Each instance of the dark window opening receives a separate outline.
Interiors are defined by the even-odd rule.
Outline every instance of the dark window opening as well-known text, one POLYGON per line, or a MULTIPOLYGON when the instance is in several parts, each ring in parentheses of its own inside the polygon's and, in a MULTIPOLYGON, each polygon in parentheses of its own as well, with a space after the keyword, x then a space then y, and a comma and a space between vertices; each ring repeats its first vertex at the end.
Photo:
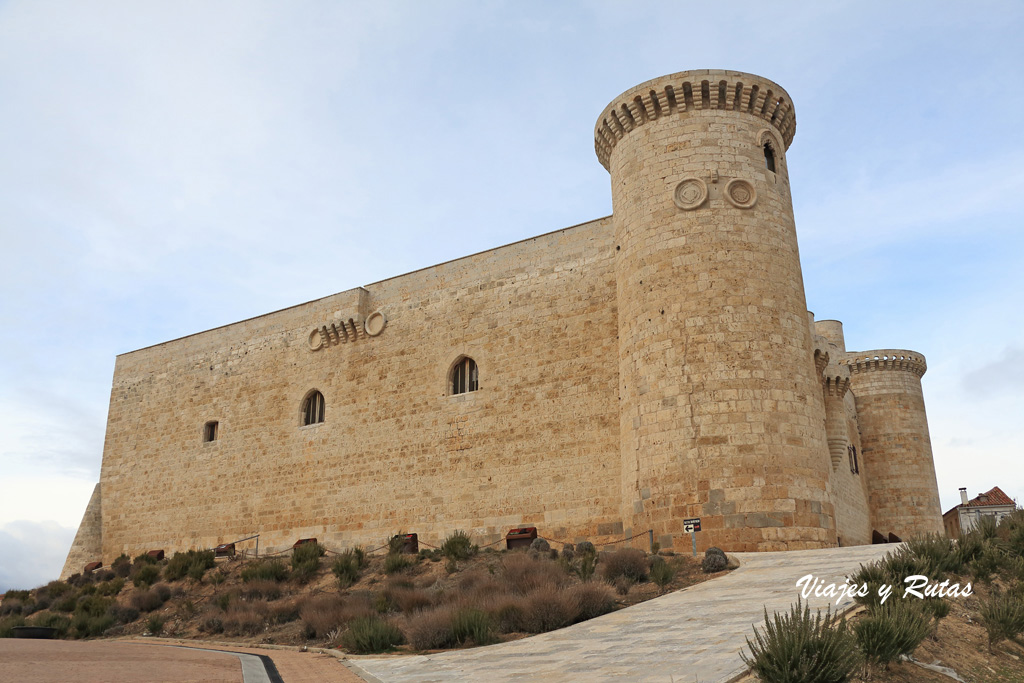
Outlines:
POLYGON ((454 367, 451 374, 451 394, 454 395, 475 391, 478 389, 478 372, 477 365, 473 359, 466 357, 458 362, 454 367))
POLYGON ((849 450, 849 455, 850 469, 852 474, 859 474, 859 465, 857 455, 856 446, 850 446, 848 450, 849 450))
POLYGON ((217 439, 219 422, 215 421, 211 421, 204 424, 203 437, 203 442, 212 442, 217 439))
POLYGON ((767 169, 772 172, 776 172, 776 168, 774 151, 769 143, 764 143, 764 152, 766 164, 767 169))
POLYGON ((306 398, 302 408, 303 418, 303 425, 305 426, 324 422, 325 416, 325 401, 323 396, 319 391, 315 391, 306 398))

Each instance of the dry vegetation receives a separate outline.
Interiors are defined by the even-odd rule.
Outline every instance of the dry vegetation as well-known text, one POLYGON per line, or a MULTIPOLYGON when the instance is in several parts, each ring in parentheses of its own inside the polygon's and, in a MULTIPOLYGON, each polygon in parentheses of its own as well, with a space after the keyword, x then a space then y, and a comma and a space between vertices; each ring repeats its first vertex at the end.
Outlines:
POLYGON ((592 545, 566 546, 561 552, 543 547, 513 551, 478 551, 464 534, 454 534, 441 550, 409 555, 395 551, 370 557, 358 549, 326 555, 321 547, 310 544, 279 558, 213 560, 212 552, 181 553, 157 563, 145 556, 119 558, 112 567, 27 591, 10 591, 0 609, 0 637, 11 635, 11 628, 20 625, 52 626, 65 638, 102 637, 150 634, 196 639, 336 647, 353 652, 422 651, 494 643, 568 626, 709 578, 692 557, 651 555, 633 548, 597 553, 592 545))

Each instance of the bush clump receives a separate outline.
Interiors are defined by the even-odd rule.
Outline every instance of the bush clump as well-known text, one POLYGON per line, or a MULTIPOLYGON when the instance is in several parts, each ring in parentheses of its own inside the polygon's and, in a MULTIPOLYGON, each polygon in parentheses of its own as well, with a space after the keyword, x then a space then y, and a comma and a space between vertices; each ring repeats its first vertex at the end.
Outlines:
POLYGON ((305 543, 295 548, 292 553, 291 560, 291 577, 302 584, 309 581, 320 568, 320 559, 326 552, 325 548, 318 543, 305 543))
POLYGON ((813 618, 809 609, 799 600, 788 613, 769 615, 765 609, 765 624, 762 630, 754 629, 754 642, 746 639, 750 654, 741 652, 742 659, 762 681, 769 683, 791 683, 797 681, 813 681, 821 683, 839 683, 847 681, 859 662, 854 638, 839 619, 828 610, 823 618, 819 610, 813 618))
POLYGON ((243 582, 247 583, 255 580, 280 582, 286 579, 288 575, 288 568, 281 560, 276 559, 255 562, 244 568, 241 572, 241 577, 243 582))
POLYGON ((133 583, 136 587, 149 587, 159 579, 161 574, 160 568, 153 564, 145 564, 140 566, 134 572, 134 576, 132 577, 133 583))
POLYGON ((384 652, 404 643, 404 637, 400 629, 379 617, 372 616, 358 618, 352 621, 342 638, 343 645, 350 651, 361 654, 368 654, 384 652))
POLYGON ((406 555, 399 553, 390 553, 385 557, 384 569, 387 574, 393 574, 404 570, 412 566, 416 562, 406 555))
POLYGON ((58 637, 64 637, 68 633, 71 623, 71 619, 63 615, 50 612, 44 612, 39 614, 32 620, 30 625, 57 629, 56 630, 58 637))
POLYGON ((351 596, 343 597, 336 594, 323 594, 305 600, 299 605, 298 614, 303 623, 306 638, 325 638, 333 631, 343 626, 354 619, 372 616, 375 612, 368 598, 364 596, 351 596))
POLYGON ((169 597, 169 591, 166 586, 161 584, 165 590, 160 590, 156 587, 134 593, 129 600, 130 607, 142 612, 150 612, 159 608, 164 604, 169 597))
POLYGON ((340 588, 344 589, 359 581, 360 570, 363 564, 365 556, 359 548, 347 549, 338 555, 332 564, 332 572, 337 579, 340 588))
POLYGON ((163 574, 166 581, 176 581, 188 576, 194 580, 200 581, 205 571, 215 566, 215 554, 213 550, 190 550, 185 552, 176 552, 168 562, 163 574))
POLYGON ((982 602, 980 608, 980 617, 987 631, 990 651, 995 644, 1007 639, 1012 639, 1024 631, 1024 602, 1017 596, 993 594, 990 598, 982 602))
POLYGON ((635 548, 622 548, 607 555, 607 559, 602 553, 601 569, 604 580, 612 584, 620 577, 624 577, 632 582, 639 582, 646 581, 648 577, 648 564, 646 552, 635 548))
POLYGON ((120 593, 124 586, 125 582, 124 578, 118 577, 100 584, 96 588, 96 594, 103 596, 115 596, 120 593))
POLYGON ((443 556, 451 560, 459 561, 468 559, 474 552, 474 547, 468 534, 460 530, 456 530, 444 540, 440 549, 443 556))
POLYGON ((14 634, 13 628, 25 625, 25 618, 19 614, 20 615, 9 615, 4 617, 0 617, 0 638, 12 638, 14 634))
POLYGON ((910 655, 931 632, 931 619, 918 601, 895 599, 873 607, 854 625, 853 629, 857 644, 869 663, 886 667, 902 655, 910 655))
POLYGON ((464 645, 470 643, 480 646, 497 642, 497 638, 491 617, 483 610, 473 607, 464 607, 455 611, 451 617, 451 628, 453 638, 458 645, 464 645))
POLYGON ((650 571, 650 579, 659 587, 659 591, 663 593, 665 589, 675 577, 676 571, 669 563, 659 556, 656 556, 652 564, 650 571))
POLYGON ((155 636, 162 632, 163 627, 165 623, 165 618, 159 615, 151 615, 146 622, 146 629, 155 636))

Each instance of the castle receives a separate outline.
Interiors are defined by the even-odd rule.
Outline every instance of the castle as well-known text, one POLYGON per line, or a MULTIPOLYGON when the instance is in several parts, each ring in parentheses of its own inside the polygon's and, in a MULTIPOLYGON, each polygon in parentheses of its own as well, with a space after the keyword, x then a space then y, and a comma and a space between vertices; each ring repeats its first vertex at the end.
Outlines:
POLYGON ((622 93, 600 114, 595 129, 595 152, 611 177, 613 215, 117 357, 100 477, 63 571, 67 576, 94 559, 108 563, 121 553, 208 547, 259 533, 263 550, 284 549, 301 537, 316 537, 331 547, 379 544, 397 532, 413 532, 435 546, 456 528, 468 531, 481 544, 498 540, 512 527, 534 525, 552 539, 613 541, 652 531, 661 547, 689 551, 683 519, 701 517, 700 549, 713 545, 734 551, 819 548, 943 530, 921 383, 926 364, 922 354, 901 350, 846 351, 841 322, 815 319, 807 312, 785 156, 796 129, 794 106, 785 90, 762 77, 731 71, 697 70, 657 78, 622 93))

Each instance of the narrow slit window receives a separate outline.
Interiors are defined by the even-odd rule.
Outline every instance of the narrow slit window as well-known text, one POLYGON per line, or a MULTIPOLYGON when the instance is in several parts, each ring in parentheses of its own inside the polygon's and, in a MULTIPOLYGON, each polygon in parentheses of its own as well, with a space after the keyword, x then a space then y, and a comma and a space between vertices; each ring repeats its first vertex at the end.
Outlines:
POLYGON ((307 426, 324 422, 325 416, 325 401, 323 395, 318 391, 313 391, 305 400, 302 411, 303 415, 303 426, 307 426))
POLYGON ((451 395, 457 395, 478 390, 479 386, 479 378, 477 365, 474 360, 468 357, 464 357, 456 363, 452 370, 451 377, 451 395))
POLYGON ((217 440, 219 423, 216 421, 211 421, 204 424, 203 437, 203 442, 212 442, 217 440))
POLYGON ((775 155, 770 143, 764 143, 764 155, 767 169, 774 173, 776 170, 775 155))
POLYGON ((851 474, 859 474, 859 465, 857 457, 856 446, 849 446, 849 455, 851 474))

